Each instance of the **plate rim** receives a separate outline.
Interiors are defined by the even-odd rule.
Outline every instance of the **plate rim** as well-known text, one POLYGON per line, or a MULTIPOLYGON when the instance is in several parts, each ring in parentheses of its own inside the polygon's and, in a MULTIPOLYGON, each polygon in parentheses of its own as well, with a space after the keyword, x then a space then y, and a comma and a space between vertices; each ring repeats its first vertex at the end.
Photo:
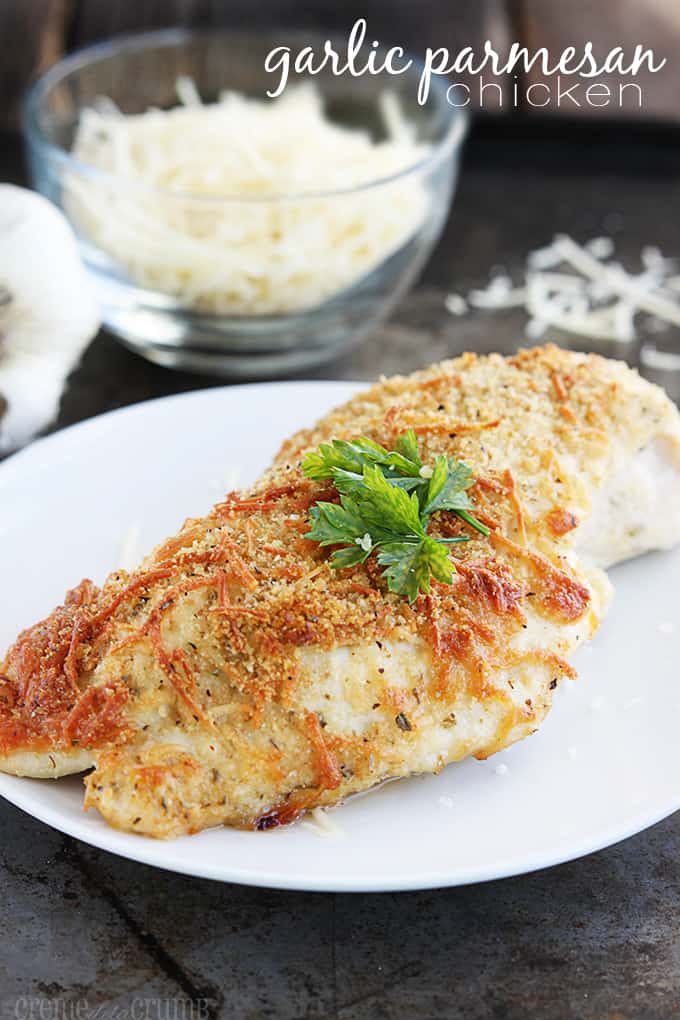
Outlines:
MULTIPOLYGON (((616 845, 650 828, 680 811, 680 796, 675 808, 638 817, 631 825, 613 829, 607 835, 593 841, 583 839, 566 853, 556 853, 550 857, 536 858, 519 867, 511 862, 501 869, 491 866, 468 870, 466 874, 454 877, 451 872, 410 873, 406 876, 380 881, 357 880, 331 881, 313 878, 302 883, 295 877, 286 878, 283 872, 244 869, 230 865, 229 876, 220 874, 210 867, 201 866, 200 857, 193 860, 191 869, 178 862, 153 860, 153 848, 159 846, 172 847, 174 841, 157 840, 129 833, 120 833, 125 837, 139 842, 139 853, 111 845, 108 838, 109 829, 103 826, 91 837, 82 835, 78 826, 53 820, 59 811, 45 808, 37 811, 30 809, 3 789, 6 779, 19 781, 20 778, 0 774, 0 795, 21 811, 69 837, 118 857, 177 874, 224 883, 288 891, 334 893, 372 893, 405 892, 457 887, 521 876, 569 863, 616 845)), ((276 838, 276 831, 263 837, 276 838)), ((196 836, 185 836, 186 841, 196 836)))
POLYGON ((251 389, 282 389, 290 387, 346 387, 355 393, 368 388, 376 383, 369 380, 295 379, 287 379, 208 386, 152 397, 106 410, 61 427, 57 427, 44 435, 40 435, 21 448, 6 455, 0 459, 0 476, 12 466, 27 456, 32 456, 36 450, 44 451, 55 442, 74 435, 111 419, 134 414, 160 403, 179 403, 209 394, 223 394, 251 389))

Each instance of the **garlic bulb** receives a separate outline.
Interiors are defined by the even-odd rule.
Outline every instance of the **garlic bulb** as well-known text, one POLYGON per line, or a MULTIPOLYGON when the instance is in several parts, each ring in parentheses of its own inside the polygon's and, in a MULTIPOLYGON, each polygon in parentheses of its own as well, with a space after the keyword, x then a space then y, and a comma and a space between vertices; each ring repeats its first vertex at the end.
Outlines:
POLYGON ((24 444, 54 419, 67 377, 77 363, 85 347, 98 330, 100 318, 91 283, 81 262, 74 234, 62 213, 46 199, 31 191, 7 184, 0 184, 0 453, 5 453, 24 444))

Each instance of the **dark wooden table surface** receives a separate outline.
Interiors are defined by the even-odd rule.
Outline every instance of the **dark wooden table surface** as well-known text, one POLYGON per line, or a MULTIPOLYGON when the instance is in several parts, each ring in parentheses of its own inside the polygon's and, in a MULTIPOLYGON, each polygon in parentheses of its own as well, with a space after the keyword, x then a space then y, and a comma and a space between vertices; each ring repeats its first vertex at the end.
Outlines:
MULTIPOLYGON (((0 871, 3 903, 0 913, 0 1017, 21 1020, 115 1020, 184 1020, 189 1017, 260 1018, 437 1018, 667 1020, 680 1014, 680 815, 622 843, 585 859, 523 877, 465 888, 414 893, 353 896, 291 893, 228 886, 167 874, 96 851, 59 834, 0 801, 0 871)), ((535 129, 486 128, 473 136, 447 231, 419 286, 359 353, 315 373, 316 377, 363 378, 415 367, 466 348, 510 351, 521 339, 522 315, 488 314, 453 319, 443 308, 443 294, 483 283, 495 263, 517 272, 527 252, 563 230, 582 240, 604 233, 615 238, 623 258, 634 267, 642 245, 655 244, 667 253, 679 253, 680 149, 676 135, 598 129, 574 134, 566 124, 535 129)), ((59 426, 129 403, 214 383, 204 378, 168 372, 143 362, 102 333, 91 346, 64 396, 59 426)), ((0 143, 0 179, 22 178, 16 144, 0 143)), ((612 353, 637 357, 637 347, 612 353)))

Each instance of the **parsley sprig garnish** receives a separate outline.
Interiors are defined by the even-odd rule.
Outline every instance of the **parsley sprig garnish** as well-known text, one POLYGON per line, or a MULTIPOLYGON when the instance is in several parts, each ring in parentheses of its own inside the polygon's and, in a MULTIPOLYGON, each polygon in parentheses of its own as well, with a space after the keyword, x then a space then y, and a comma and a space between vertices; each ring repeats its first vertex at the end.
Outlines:
POLYGON ((397 439, 392 451, 364 437, 351 442, 335 440, 304 457, 302 467, 306 477, 319 481, 332 481, 340 496, 340 504, 320 501, 311 508, 312 527, 305 537, 325 546, 341 546, 331 555, 331 564, 336 570, 364 563, 375 551, 390 591, 404 595, 413 603, 420 592, 429 593, 431 576, 441 582, 451 584, 455 569, 447 550, 447 545, 468 541, 468 534, 445 539, 427 535, 431 515, 440 511, 451 511, 484 536, 489 534, 489 529, 472 515, 473 505, 467 491, 473 482, 473 473, 466 464, 441 455, 430 468, 421 462, 416 434, 411 429, 397 439))

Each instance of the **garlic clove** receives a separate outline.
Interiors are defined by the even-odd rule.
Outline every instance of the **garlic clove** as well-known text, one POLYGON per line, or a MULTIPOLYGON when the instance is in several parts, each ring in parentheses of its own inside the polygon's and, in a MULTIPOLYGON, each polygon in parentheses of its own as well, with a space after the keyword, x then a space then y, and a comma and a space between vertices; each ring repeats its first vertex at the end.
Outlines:
POLYGON ((99 329, 100 317, 91 282, 81 261, 74 233, 62 213, 46 199, 34 192, 8 184, 0 184, 0 453, 6 453, 24 444, 54 419, 67 376, 76 365, 85 347, 99 329))

